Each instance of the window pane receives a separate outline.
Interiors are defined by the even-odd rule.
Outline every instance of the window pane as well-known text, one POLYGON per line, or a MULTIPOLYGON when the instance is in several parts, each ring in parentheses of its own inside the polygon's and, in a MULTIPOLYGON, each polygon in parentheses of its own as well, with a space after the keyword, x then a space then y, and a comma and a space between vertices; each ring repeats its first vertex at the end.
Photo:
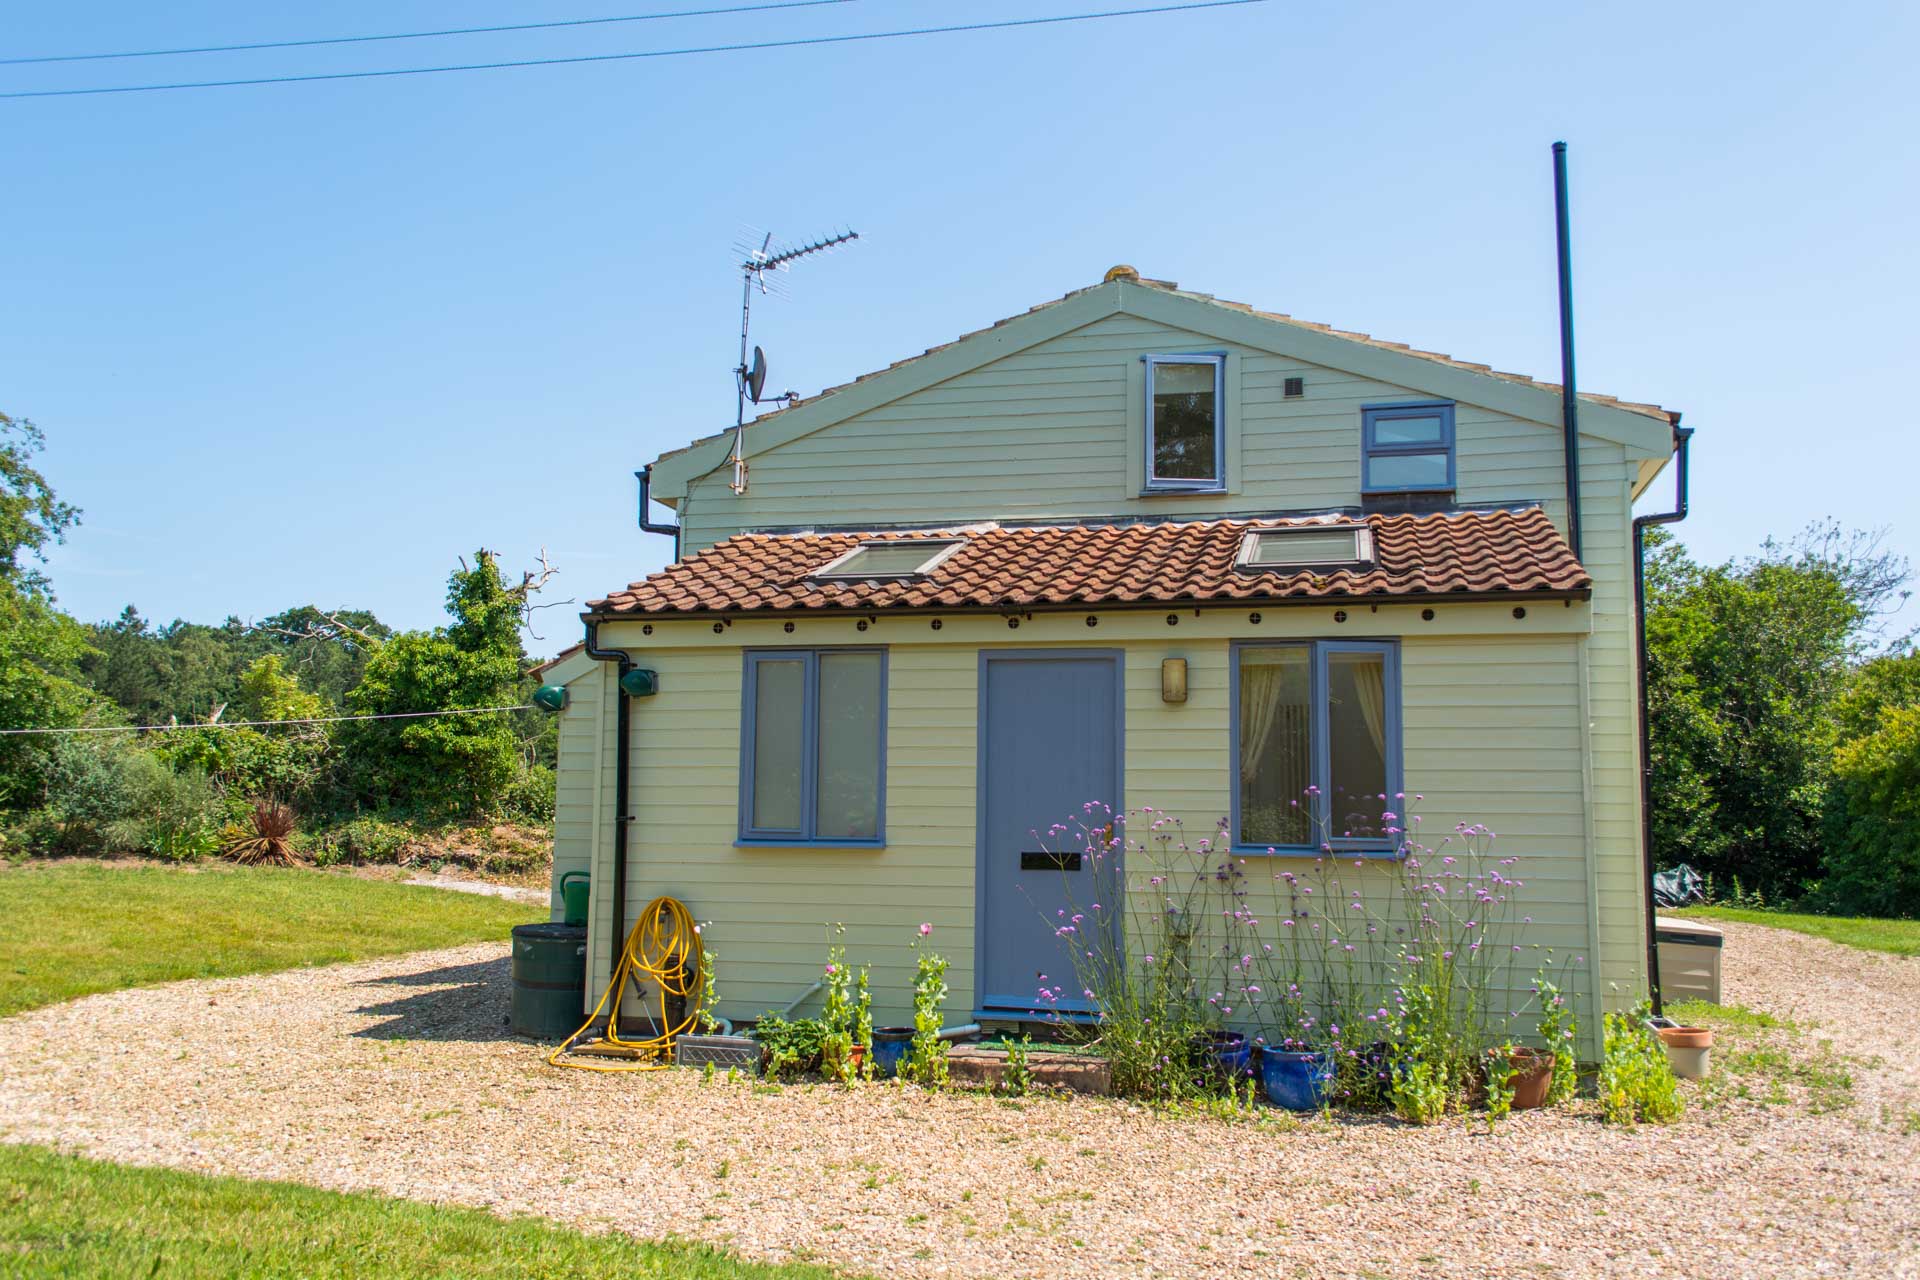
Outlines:
POLYGON ((1422 488, 1443 490, 1448 488, 1448 455, 1444 452, 1426 454, 1390 455, 1372 455, 1367 460, 1366 487, 1371 489, 1388 488, 1422 488))
POLYGON ((1240 797, 1240 828, 1237 841, 1249 845, 1299 846, 1313 844, 1308 788, 1311 776, 1310 650, 1304 646, 1245 648, 1239 652, 1239 741, 1237 745, 1240 797))
POLYGON ((921 571, 923 566, 949 547, 951 542, 920 539, 895 541, 883 546, 864 547, 843 562, 826 571, 831 576, 863 576, 910 575, 921 571))
POLYGON ((1385 835, 1381 814, 1392 807, 1380 797, 1388 794, 1386 726, 1385 656, 1379 653, 1334 652, 1327 654, 1327 677, 1329 709, 1330 803, 1331 834, 1336 837, 1371 838, 1385 835))
POLYGON ((1443 420, 1438 414, 1402 417, 1375 417, 1373 441, 1381 445, 1427 443, 1444 444, 1443 420))
POLYGON ((1248 563, 1255 566, 1268 565, 1333 564, 1354 563, 1357 559, 1357 531, 1352 529, 1323 531, 1274 531, 1256 535, 1253 550, 1248 563))
POLYGON ((805 684, 805 661, 797 659, 756 660, 753 760, 752 830, 798 832, 802 826, 803 713, 805 684))
POLYGON ((819 660, 818 757, 816 835, 821 838, 875 838, 879 833, 880 742, 883 695, 881 655, 874 653, 823 653, 819 660))
POLYGON ((1153 366, 1152 445, 1153 478, 1203 481, 1219 479, 1215 447, 1216 395, 1216 366, 1211 363, 1174 364, 1157 363, 1153 366))

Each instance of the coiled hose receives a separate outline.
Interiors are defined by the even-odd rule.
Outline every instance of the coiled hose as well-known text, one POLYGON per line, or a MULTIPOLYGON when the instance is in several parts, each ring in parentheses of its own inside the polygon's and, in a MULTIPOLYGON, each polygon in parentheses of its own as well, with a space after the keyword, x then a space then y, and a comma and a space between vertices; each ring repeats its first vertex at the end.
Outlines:
POLYGON ((661 895, 645 906, 628 936, 608 986, 584 1024, 548 1055, 548 1065, 608 1073, 656 1070, 672 1065, 674 1039, 693 1029, 700 1010, 702 950, 698 928, 689 910, 676 899, 661 895), (615 1010, 628 982, 633 982, 644 998, 649 990, 657 995, 656 1036, 637 1040, 619 1037, 610 1013, 605 1033, 598 1040, 577 1044, 612 1001, 615 1010), (631 1060, 615 1063, 562 1060, 571 1052, 597 1052, 631 1060), (670 1001, 679 999, 684 1016, 669 1026, 670 1001))

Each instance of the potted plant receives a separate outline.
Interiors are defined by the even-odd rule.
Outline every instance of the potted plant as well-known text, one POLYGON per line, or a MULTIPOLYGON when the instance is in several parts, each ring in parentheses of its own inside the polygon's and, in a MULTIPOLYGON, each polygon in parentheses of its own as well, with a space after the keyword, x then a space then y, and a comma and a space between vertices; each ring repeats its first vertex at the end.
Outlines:
POLYGON ((1284 1047, 1265 1046, 1261 1055, 1260 1070, 1263 1088, 1270 1103, 1294 1111, 1319 1110, 1330 1097, 1333 1074, 1328 1053, 1295 1042, 1284 1047))
POLYGON ((1546 1105, 1555 1070, 1556 1054, 1521 1045, 1510 1046, 1507 1055, 1512 1072, 1507 1085, 1512 1091, 1510 1106, 1512 1110, 1536 1109, 1546 1105))

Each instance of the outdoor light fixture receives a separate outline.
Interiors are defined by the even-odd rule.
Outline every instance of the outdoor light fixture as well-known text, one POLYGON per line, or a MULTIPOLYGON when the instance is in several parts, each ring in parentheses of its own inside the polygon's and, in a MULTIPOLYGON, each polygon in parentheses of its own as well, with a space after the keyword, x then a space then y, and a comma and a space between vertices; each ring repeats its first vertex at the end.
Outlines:
POLYGON ((1169 703, 1184 703, 1187 699, 1187 660, 1183 658, 1165 658, 1161 665, 1161 696, 1163 701, 1169 703))

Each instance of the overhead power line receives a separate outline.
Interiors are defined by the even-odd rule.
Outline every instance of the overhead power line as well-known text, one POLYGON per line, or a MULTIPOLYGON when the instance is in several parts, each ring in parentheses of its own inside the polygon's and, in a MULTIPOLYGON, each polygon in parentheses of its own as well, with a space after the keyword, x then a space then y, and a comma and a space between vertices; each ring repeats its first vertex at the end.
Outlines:
POLYGON ((612 62, 868 42, 915 37, 1044 26, 1259 4, 1266 0, 1193 0, 1193 2, 1081 13, 885 31, 606 54, 395 69, 124 86, 5 92, 0 99, 16 99, 121 94, 429 75, 434 74, 612 62))
POLYGON ((385 721, 508 712, 533 709, 532 703, 507 706, 440 710, 404 713, 390 713, 268 720, 152 725, 114 725, 0 729, 0 734, 6 736, 125 732, 139 733, 202 730, 218 730, 290 725, 313 725, 360 721, 385 721))
POLYGON ((852 0, 782 0, 776 3, 761 3, 644 14, 434 30, 428 31, 129 51, 0 58, 0 65, 22 65, 175 56, 355 44, 630 23, 814 7, 856 2, 852 0))

